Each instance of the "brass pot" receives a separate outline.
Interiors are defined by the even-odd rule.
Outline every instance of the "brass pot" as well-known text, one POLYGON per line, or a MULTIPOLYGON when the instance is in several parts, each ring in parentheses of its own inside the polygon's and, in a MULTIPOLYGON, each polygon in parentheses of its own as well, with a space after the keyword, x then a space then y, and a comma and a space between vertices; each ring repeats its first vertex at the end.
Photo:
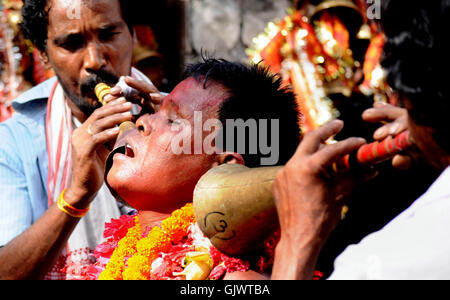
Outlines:
POLYGON ((282 167, 272 167, 250 168, 236 164, 225 164, 210 170, 199 180, 194 191, 193 202, 197 222, 200 228, 218 250, 230 256, 241 256, 262 249, 264 241, 279 228, 278 218, 272 192, 272 185, 277 173, 282 167))

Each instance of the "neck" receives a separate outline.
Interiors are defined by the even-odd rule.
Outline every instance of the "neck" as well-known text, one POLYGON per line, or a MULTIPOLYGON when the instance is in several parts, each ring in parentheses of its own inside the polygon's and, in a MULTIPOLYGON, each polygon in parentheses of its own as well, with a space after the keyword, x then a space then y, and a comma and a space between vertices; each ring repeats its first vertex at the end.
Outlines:
POLYGON ((74 116, 82 123, 84 123, 86 121, 87 117, 79 108, 79 107, 74 104, 67 96, 65 96, 67 100, 68 105, 71 110, 73 116, 74 116))
POLYGON ((163 213, 152 211, 139 211, 138 214, 140 224, 143 231, 146 227, 151 228, 161 225, 162 221, 170 216, 171 215, 167 213, 163 213))

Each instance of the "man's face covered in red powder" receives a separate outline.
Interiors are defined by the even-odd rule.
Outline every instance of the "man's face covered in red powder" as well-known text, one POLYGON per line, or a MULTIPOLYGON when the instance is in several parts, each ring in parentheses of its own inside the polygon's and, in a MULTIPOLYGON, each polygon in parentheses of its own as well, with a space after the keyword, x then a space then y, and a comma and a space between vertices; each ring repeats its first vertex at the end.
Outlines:
MULTIPOLYGON (((218 119, 218 110, 221 104, 228 95, 227 90, 220 84, 210 81, 204 89, 202 81, 198 81, 192 78, 188 78, 182 82, 165 98, 159 111, 152 115, 144 115, 136 123, 137 129, 126 137, 127 149, 126 154, 116 154, 113 159, 113 165, 107 176, 108 183, 122 198, 137 210, 153 210, 163 212, 170 212, 192 200, 193 192, 196 184, 202 175, 218 163, 218 154, 208 154, 203 151, 199 154, 174 153, 173 147, 179 140, 190 141, 189 149, 194 149, 194 115, 201 112, 203 125, 207 119, 218 119)), ((203 138, 207 136, 212 132, 203 132, 203 138)), ((197 153, 192 150, 190 153, 197 153)))

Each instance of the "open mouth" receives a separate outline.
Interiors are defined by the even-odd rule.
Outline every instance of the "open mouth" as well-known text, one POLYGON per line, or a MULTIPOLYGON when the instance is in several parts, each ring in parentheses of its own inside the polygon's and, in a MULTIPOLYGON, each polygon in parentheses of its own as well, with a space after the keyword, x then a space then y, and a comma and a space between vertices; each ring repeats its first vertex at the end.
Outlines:
POLYGON ((128 157, 133 158, 135 156, 133 148, 127 143, 125 146, 124 153, 122 153, 128 157))
POLYGON ((116 154, 120 154, 130 158, 134 158, 135 156, 135 154, 133 148, 127 143, 124 145, 116 148, 109 154, 108 159, 111 160, 111 165, 112 163, 112 159, 116 154))

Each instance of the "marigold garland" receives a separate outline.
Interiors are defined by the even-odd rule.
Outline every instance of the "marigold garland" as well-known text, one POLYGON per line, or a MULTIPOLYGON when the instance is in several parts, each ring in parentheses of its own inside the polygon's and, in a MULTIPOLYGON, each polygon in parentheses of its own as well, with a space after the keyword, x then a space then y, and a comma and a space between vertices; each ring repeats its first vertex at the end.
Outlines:
POLYGON ((173 212, 171 216, 163 221, 160 227, 155 227, 150 230, 146 237, 142 237, 142 233, 138 217, 135 217, 135 225, 129 229, 125 237, 120 240, 117 247, 114 251, 109 262, 106 266, 105 270, 99 276, 99 280, 129 280, 150 279, 151 275, 151 263, 162 253, 168 252, 171 246, 180 242, 186 237, 188 229, 195 221, 193 206, 190 202, 184 207, 173 212))
MULTIPOLYGON (((278 230, 266 239, 264 252, 251 263, 237 258, 229 257, 218 251, 202 233, 196 222, 192 204, 187 204, 186 206, 176 211, 168 218, 162 222, 161 227, 156 227, 142 231, 138 216, 123 215, 118 219, 112 219, 110 223, 105 223, 104 237, 106 241, 95 248, 94 253, 96 262, 83 270, 82 278, 86 279, 115 280, 141 280, 182 279, 199 280, 203 279, 218 280, 223 278, 226 273, 241 272, 249 271, 250 267, 260 273, 269 273, 273 264, 274 252, 280 236, 278 230)), ((320 279, 323 275, 317 271, 314 279, 320 279)))
POLYGON ((134 217, 135 225, 129 229, 125 237, 120 240, 117 247, 114 251, 109 262, 106 267, 104 271, 100 274, 99 279, 102 280, 123 280, 123 273, 126 269, 125 262, 125 258, 133 256, 136 252, 136 248, 137 244, 140 239, 142 234, 140 225, 138 217, 134 217))

